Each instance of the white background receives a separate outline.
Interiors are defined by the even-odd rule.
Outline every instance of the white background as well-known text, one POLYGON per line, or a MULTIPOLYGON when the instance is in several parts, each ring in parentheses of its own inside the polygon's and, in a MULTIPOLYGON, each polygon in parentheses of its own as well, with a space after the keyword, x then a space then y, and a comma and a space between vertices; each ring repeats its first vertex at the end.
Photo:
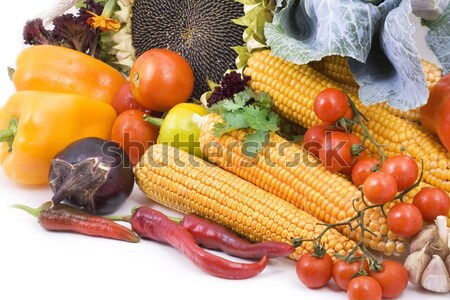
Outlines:
MULTIPOLYGON (((171 298, 226 299, 234 297, 250 299, 289 299, 347 299, 346 294, 336 289, 332 282, 326 288, 311 290, 305 287, 298 281, 295 271, 295 262, 286 258, 272 259, 267 268, 255 278, 240 281, 226 280, 213 277, 202 272, 176 250, 168 246, 145 240, 137 244, 84 236, 74 234, 49 232, 42 228, 30 214, 8 207, 12 204, 20 203, 35 207, 50 199, 51 193, 48 187, 32 187, 18 186, 5 177, 0 168, 0 299, 29 299, 33 297, 45 299, 154 299, 164 295, 171 298)), ((38 16, 53 4, 54 0, 21 0, 3 2, 2 15, 0 19, 1 32, 0 79, 0 105, 3 105, 15 90, 7 75, 7 66, 14 66, 15 58, 22 47, 22 28, 26 20, 38 16)), ((144 204, 159 208, 173 216, 177 213, 162 208, 144 197, 136 187, 130 199, 116 214, 127 214, 133 206, 144 204)), ((431 294, 410 286, 400 299, 439 299, 446 296, 431 294)), ((433 59, 428 51, 421 45, 421 50, 426 57, 433 59)))

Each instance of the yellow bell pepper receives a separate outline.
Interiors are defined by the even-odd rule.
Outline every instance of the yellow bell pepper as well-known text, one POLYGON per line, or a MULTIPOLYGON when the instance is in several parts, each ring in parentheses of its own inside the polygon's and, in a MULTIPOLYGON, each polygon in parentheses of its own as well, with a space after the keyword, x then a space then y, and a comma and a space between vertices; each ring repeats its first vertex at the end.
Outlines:
POLYGON ((22 184, 47 184, 51 159, 60 151, 72 142, 79 139, 92 136, 109 139, 113 122, 116 116, 114 109, 108 104, 84 96, 73 94, 38 91, 19 91, 12 95, 0 112, 0 162, 6 175, 13 180, 22 184))
POLYGON ((125 77, 117 70, 100 60, 80 52, 60 46, 42 45, 27 47, 19 54, 16 60, 16 69, 12 77, 15 87, 17 91, 28 90, 37 90, 68 93, 78 94, 103 101, 110 104, 118 90, 126 81, 125 77))

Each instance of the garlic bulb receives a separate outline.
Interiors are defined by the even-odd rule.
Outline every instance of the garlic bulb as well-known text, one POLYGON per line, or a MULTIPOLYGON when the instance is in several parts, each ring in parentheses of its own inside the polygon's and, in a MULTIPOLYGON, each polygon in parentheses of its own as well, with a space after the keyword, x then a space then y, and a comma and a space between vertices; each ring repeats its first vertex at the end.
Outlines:
POLYGON ((412 284, 418 285, 430 291, 441 293, 446 293, 450 291, 450 258, 449 235, 449 228, 447 228, 447 217, 443 216, 438 216, 435 221, 435 224, 424 227, 420 233, 416 235, 411 244, 409 256, 405 260, 404 266, 408 270, 409 280, 412 284))

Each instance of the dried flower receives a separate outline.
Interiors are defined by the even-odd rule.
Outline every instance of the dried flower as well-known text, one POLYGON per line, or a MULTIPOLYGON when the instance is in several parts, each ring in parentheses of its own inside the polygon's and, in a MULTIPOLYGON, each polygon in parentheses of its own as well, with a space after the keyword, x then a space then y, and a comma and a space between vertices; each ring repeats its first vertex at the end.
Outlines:
POLYGON ((98 14, 89 10, 85 11, 91 15, 87 20, 87 24, 93 28, 97 28, 104 32, 111 30, 117 32, 120 28, 121 24, 118 20, 111 18, 111 17, 114 12, 117 2, 117 0, 108 0, 103 9, 101 15, 98 14))

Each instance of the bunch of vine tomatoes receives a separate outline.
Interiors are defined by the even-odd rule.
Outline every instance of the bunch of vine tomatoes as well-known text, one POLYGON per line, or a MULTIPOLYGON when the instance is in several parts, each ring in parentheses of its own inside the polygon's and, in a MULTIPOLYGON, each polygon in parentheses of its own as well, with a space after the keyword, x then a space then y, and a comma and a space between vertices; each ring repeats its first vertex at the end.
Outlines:
MULTIPOLYGON (((422 175, 419 171, 419 164, 411 157, 402 153, 388 158, 384 153, 383 146, 378 144, 366 129, 363 122, 367 121, 353 104, 346 93, 338 89, 328 88, 317 94, 314 103, 314 111, 321 123, 307 130, 302 143, 305 149, 318 158, 324 167, 331 171, 346 175, 359 188, 368 207, 384 206, 391 203, 387 216, 387 223, 390 231, 403 238, 413 237, 422 229, 424 222, 433 222, 438 215, 447 215, 450 209, 450 199, 446 192, 438 188, 432 187, 421 188, 410 203, 404 202, 402 198, 413 189, 418 188, 422 175), (379 157, 371 157, 366 154, 366 142, 373 142, 380 153, 379 157), (351 131, 357 126, 361 127, 362 139, 351 131)), ((408 273, 401 263, 385 259, 378 268, 369 265, 365 259, 354 257, 338 258, 335 263, 326 252, 318 256, 316 252, 303 254, 297 262, 297 274, 301 282, 311 288, 319 288, 325 286, 332 277, 339 289, 346 290, 350 300, 367 299, 396 298, 401 294, 408 284, 408 273)))

